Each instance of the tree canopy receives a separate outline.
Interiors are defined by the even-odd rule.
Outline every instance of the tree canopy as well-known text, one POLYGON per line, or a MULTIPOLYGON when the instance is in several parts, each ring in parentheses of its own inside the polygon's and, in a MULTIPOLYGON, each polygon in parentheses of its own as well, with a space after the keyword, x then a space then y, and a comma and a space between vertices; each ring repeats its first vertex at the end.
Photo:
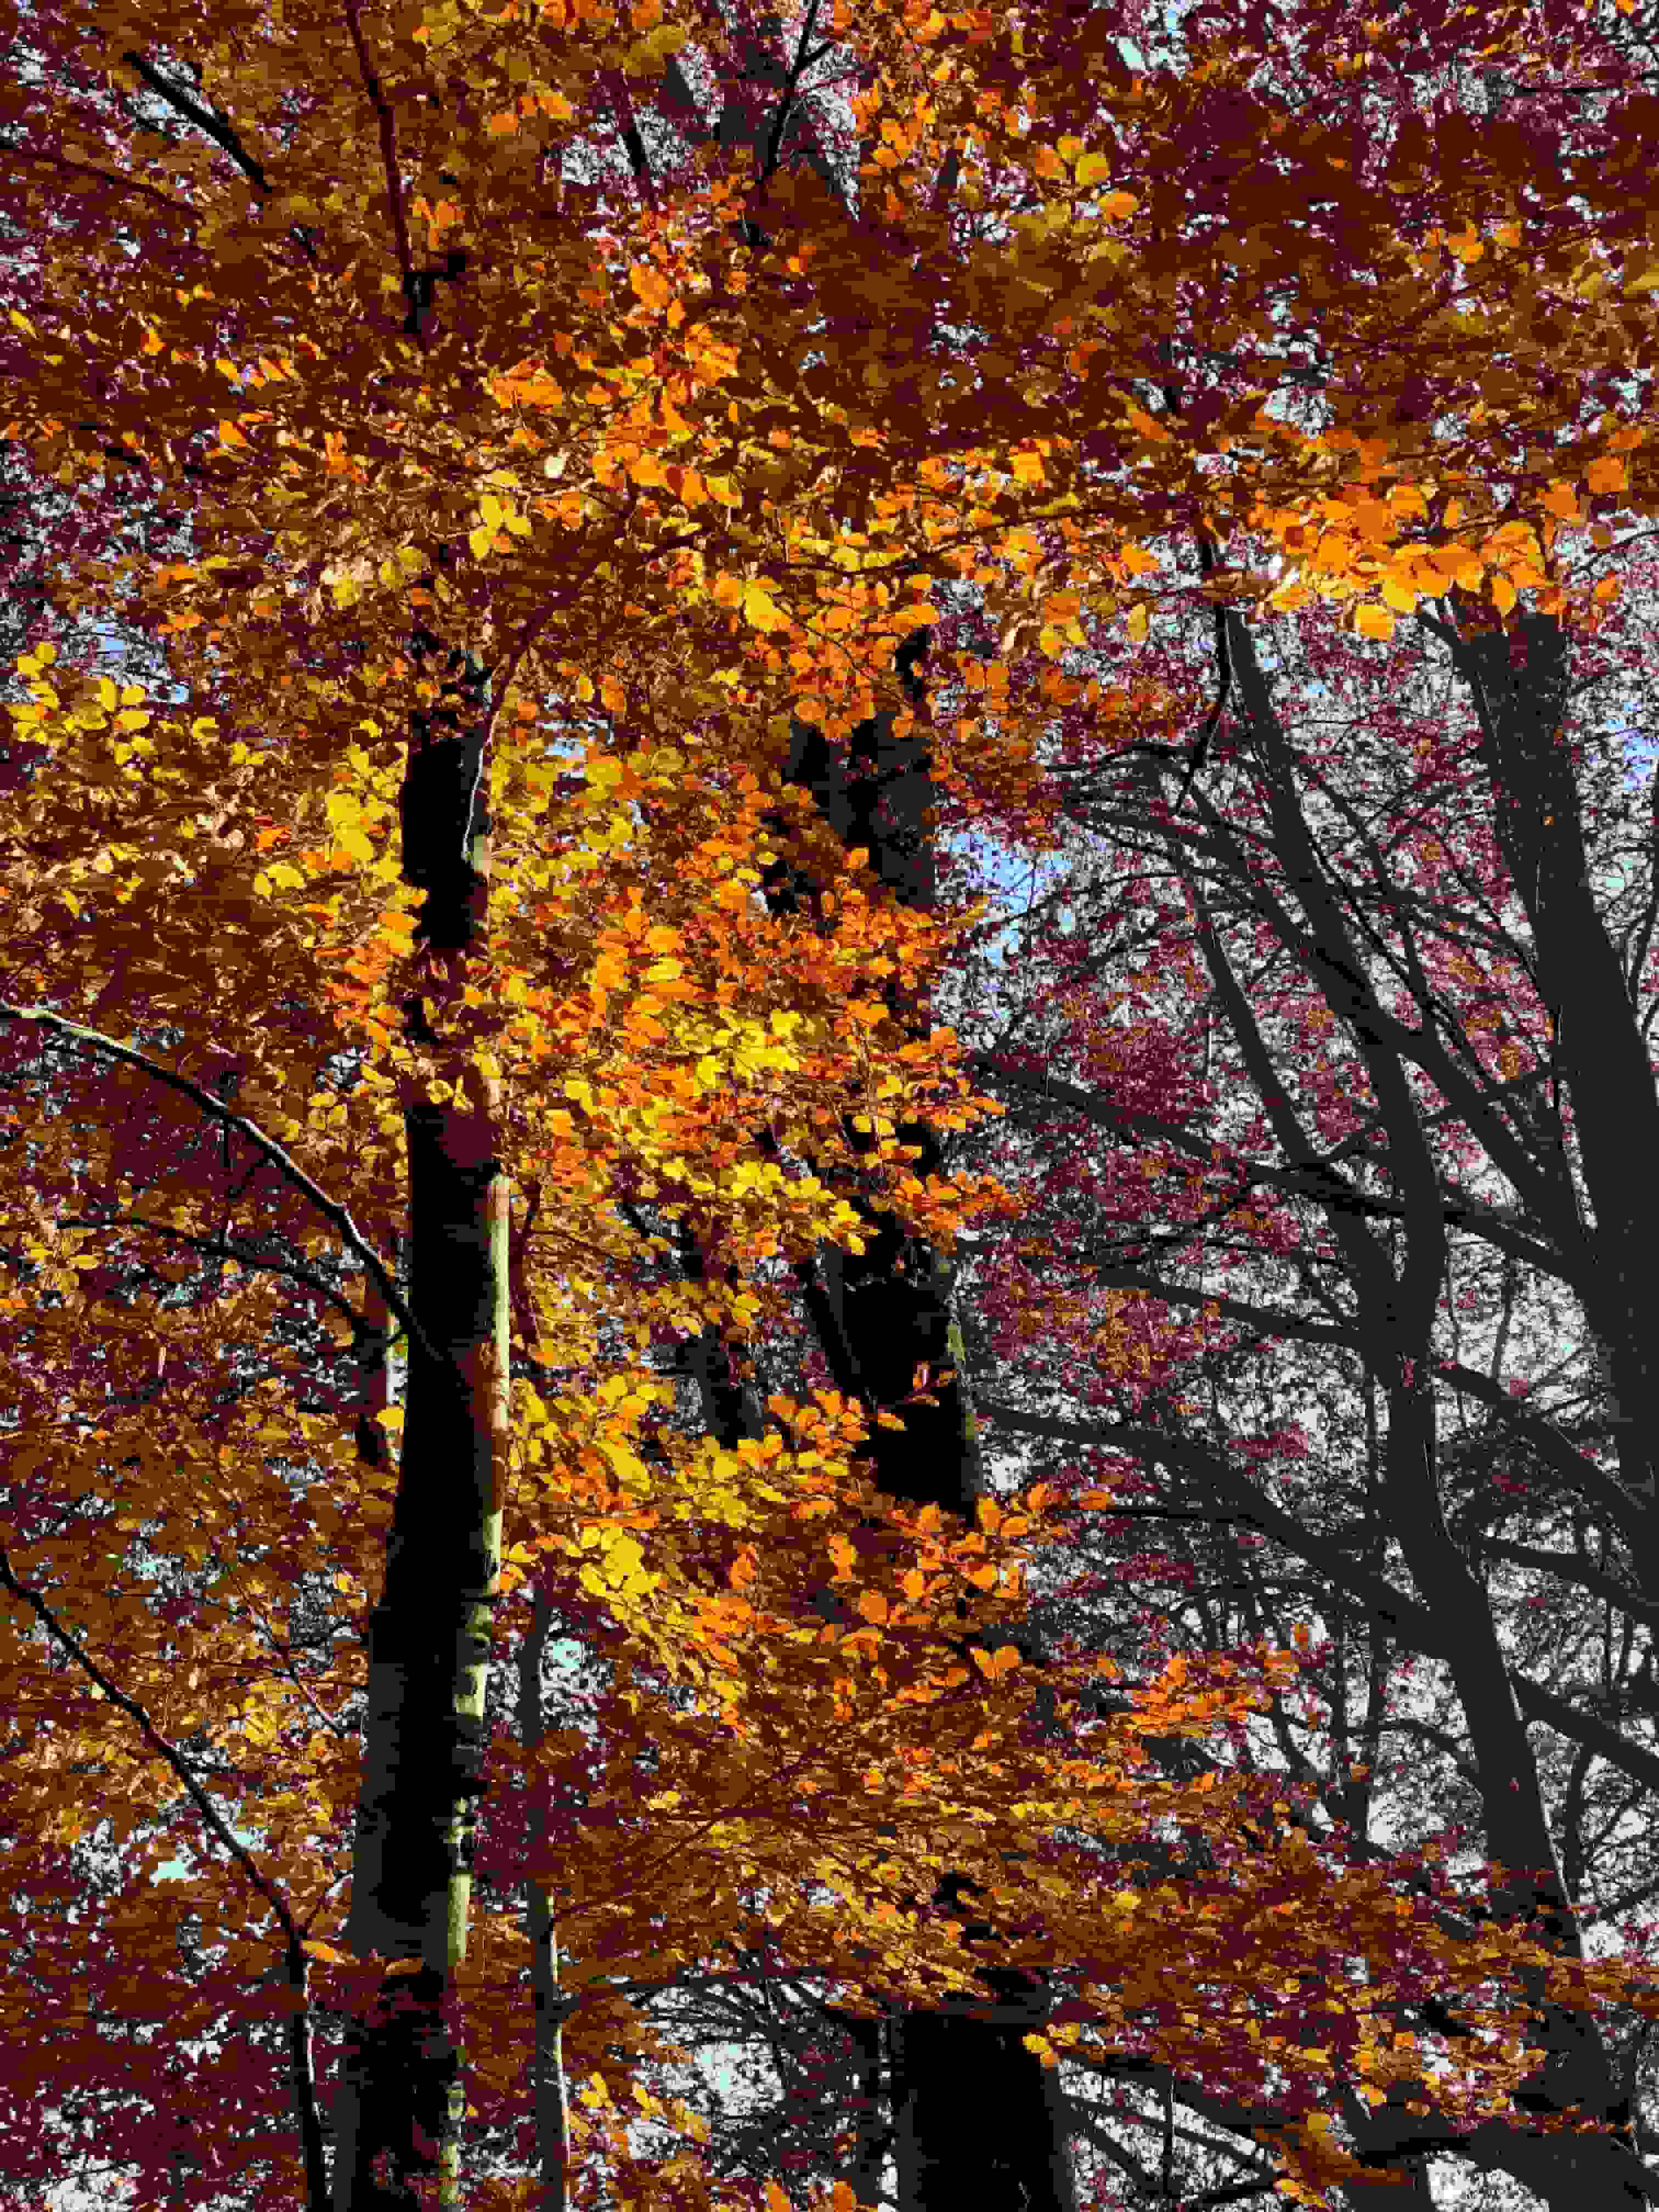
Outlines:
MULTIPOLYGON (((441 2002, 465 2021, 465 2124, 440 2196, 483 2207, 620 2193, 760 2202, 778 2180, 700 2160, 696 2113, 653 2106, 651 1993, 710 1977, 817 1976, 856 2051, 868 2020, 1000 1997, 995 2064, 1080 2076, 1164 2085, 1163 2165, 1123 2154, 1127 2186, 1175 2193, 1177 2100, 1228 2190, 1358 2206, 1455 2157, 1543 2196, 1648 2200, 1642 1797, 1659 1777, 1646 1635, 1659 1412, 1650 1316, 1655 815, 1623 734, 1646 717, 1653 61, 1634 8, 1286 7, 826 10, 777 17, 548 1, 167 10, 0 8, 11 279, 0 404, 30 582, 0 795, 3 1597, 8 2179, 38 2186, 89 2156, 181 2203, 327 2203, 344 2052, 397 1948, 367 1937, 363 1842, 396 1577, 454 1547, 448 1462, 406 1411, 458 1377, 481 1455, 480 1645, 517 1666, 477 1683, 480 1802, 441 2002), (455 1319, 412 1212, 424 1131, 441 1153, 457 1263, 501 1238, 501 1321, 455 1319), (548 1727, 544 1647, 556 1626, 604 1665, 588 1726, 548 1727), (161 664, 143 682, 83 650, 112 623, 161 664), (1433 1800, 1412 1808, 1400 1741, 1437 1759, 1433 1800), (640 2157, 629 2107, 679 2131, 667 2159, 640 2157)), ((880 2185, 873 2139, 828 2130, 838 2203, 880 2185)))

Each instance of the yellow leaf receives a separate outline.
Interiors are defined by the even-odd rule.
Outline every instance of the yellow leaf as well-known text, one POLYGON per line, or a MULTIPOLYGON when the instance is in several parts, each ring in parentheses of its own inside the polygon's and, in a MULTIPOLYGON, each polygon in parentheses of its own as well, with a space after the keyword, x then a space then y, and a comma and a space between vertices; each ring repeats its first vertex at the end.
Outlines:
POLYGON ((1040 456, 1033 453, 1021 452, 1012 458, 1012 471, 1016 480, 1023 483, 1041 483, 1047 480, 1040 456))
POLYGON ((490 135, 512 135, 517 131, 519 119, 516 110, 508 109, 492 114, 488 119, 487 127, 490 135))
POLYGON ((100 679, 98 688, 98 696, 100 706, 106 711, 113 711, 118 702, 118 689, 111 679, 105 678, 100 679))
POLYGON ((1625 461, 1617 457, 1605 456, 1591 463, 1587 471, 1586 479, 1589 489, 1595 494, 1610 494, 1624 489, 1628 483, 1625 461))
POLYGON ((1500 614, 1505 616, 1513 610, 1517 599, 1516 588, 1508 577, 1501 574, 1494 574, 1492 581, 1492 597, 1500 614))
POLYGON ((1401 613, 1411 614, 1417 605, 1418 592, 1408 584, 1390 574, 1382 584, 1382 596, 1388 606, 1401 613))
POLYGON ((763 631, 769 631, 787 626, 787 617, 780 611, 775 603, 759 586, 750 582, 744 589, 743 609, 745 617, 752 626, 763 631))
MULTIPOLYGON (((677 52, 686 44, 690 34, 685 29, 665 24, 659 24, 644 37, 629 46, 623 56, 623 66, 629 74, 662 74, 665 57, 677 52)), ((634 19, 638 21, 640 14, 636 9, 634 19)))
POLYGON ((485 525, 471 530, 469 534, 468 542, 471 551, 475 558, 482 559, 493 544, 495 533, 492 528, 485 525))
POLYGON ((857 1610, 866 1619, 875 1623, 884 1623, 890 1615, 886 1598, 879 1591, 866 1590, 860 1593, 856 1601, 857 1610))
POLYGON ((1145 603, 1138 603, 1130 611, 1127 619, 1127 629, 1130 639, 1135 642, 1146 641, 1149 627, 1149 611, 1145 603))
POLYGON ((499 528, 504 520, 504 510, 500 501, 492 494, 485 494, 480 501, 480 512, 483 521, 493 530, 499 528))
POLYGON ((1395 625, 1394 614, 1389 608, 1368 604, 1357 610, 1356 626, 1360 635, 1385 641, 1393 636, 1395 625))

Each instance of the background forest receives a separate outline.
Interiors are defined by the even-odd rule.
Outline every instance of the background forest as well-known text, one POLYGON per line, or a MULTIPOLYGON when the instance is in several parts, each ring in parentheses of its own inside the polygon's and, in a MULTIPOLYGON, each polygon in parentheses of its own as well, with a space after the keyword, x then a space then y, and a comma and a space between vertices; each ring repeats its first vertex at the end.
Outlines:
POLYGON ((1659 2201, 1654 1334, 1659 789, 1652 732, 1655 23, 1635 5, 968 9, 428 3, 165 9, 3 6, 8 329, 0 343, 0 645, 15 675, 0 755, 0 2203, 295 2206, 1111 2208, 1267 2203, 1581 2208, 1659 2201))

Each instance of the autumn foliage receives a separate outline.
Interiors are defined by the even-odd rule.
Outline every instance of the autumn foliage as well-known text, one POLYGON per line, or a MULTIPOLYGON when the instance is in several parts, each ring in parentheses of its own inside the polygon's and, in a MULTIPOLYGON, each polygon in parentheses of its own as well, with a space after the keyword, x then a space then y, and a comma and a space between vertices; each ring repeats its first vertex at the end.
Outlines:
POLYGON ((987 1958, 1048 1992, 1025 2051, 1181 2084, 1283 2196, 1354 2206, 1445 2147, 1541 2189, 1640 2202, 1643 2143, 1598 2037, 1659 2010, 1640 1944, 1589 1950, 1525 1730, 1543 1728, 1648 1790, 1659 1771, 1631 1722, 1659 1431, 1645 1271, 1657 1223, 1617 1149, 1650 1158, 1652 837, 1578 691, 1644 678, 1646 573, 1626 546, 1656 503, 1647 394, 1659 275, 1644 185, 1658 110, 1627 9, 1198 5, 1172 34, 1158 9, 809 9, 787 22, 602 0, 1 9, 10 268, 0 426, 35 508, 11 563, 50 580, 19 659, 0 787, 0 1701, 4 1711, 2 2179, 125 2172, 144 2203, 322 2204, 342 2035, 386 1979, 346 1939, 369 1613, 412 1443, 383 1383, 381 1321, 408 1358, 409 1116, 440 1108, 453 1166, 511 1186, 511 1367, 490 1446, 502 1518, 471 1937, 446 2003, 465 2027, 462 2202, 550 2203, 546 2018, 530 2002, 538 1911, 556 1928, 575 2200, 763 2201, 702 2154, 703 2121, 647 2086, 669 2045, 641 1996, 766 1958, 869 2014, 984 1996, 987 1958), (892 1223, 910 1266, 957 1263, 965 1373, 894 1352, 908 1390, 845 1389, 823 1338, 823 1284, 892 1223), (1389 1763, 1375 1731, 1409 1648, 1449 1669, 1480 1877, 1451 1865, 1451 1818, 1395 1849, 1369 1833, 1389 1763), (1625 1641, 1596 1697, 1502 1650, 1480 1547, 1566 1553, 1625 1641), (1569 1439, 1502 1371, 1520 1272, 1576 1302, 1613 1376, 1614 1429, 1569 1439), (873 1474, 879 1442, 955 1386, 1019 1481, 962 1516, 873 1474), (481 728, 487 854, 444 926, 411 792, 429 730, 481 728), (854 763, 873 729, 925 749, 933 805, 910 844, 872 799, 859 842, 793 763, 854 763), (1466 1398, 1528 1464, 1466 1495, 1466 1398), (550 1623, 600 1685, 563 1717, 539 1663, 550 1623), (97 623, 144 643, 153 679, 99 659, 97 623), (1563 1493, 1607 1522, 1601 1551, 1549 1522, 1563 1493), (1370 1758, 1343 1669, 1370 1636, 1370 1758), (1649 874, 1601 899, 1601 868, 1626 834, 1649 874), (1291 1602, 1263 1594, 1271 1546, 1302 1563, 1291 1602), (1036 885, 1016 944, 998 902, 1018 870, 1036 885), (1175 1630, 1184 1593, 1216 1591, 1201 1639, 1175 1630), (749 1428, 718 1431, 714 1369, 749 1428), (1447 1349, 1452 1314, 1498 1352, 1447 1349))

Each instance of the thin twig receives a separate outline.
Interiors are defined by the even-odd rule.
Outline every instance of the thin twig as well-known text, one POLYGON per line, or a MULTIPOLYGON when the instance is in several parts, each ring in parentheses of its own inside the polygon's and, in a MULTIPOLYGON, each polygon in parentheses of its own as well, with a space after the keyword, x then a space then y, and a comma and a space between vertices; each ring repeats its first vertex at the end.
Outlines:
POLYGON ((35 1613, 48 1633, 92 1680, 106 1699, 134 1721, 154 1752, 179 1778, 209 1830, 276 1916, 285 1936, 286 1978, 302 2001, 289 2031, 296 2101, 305 2151, 311 2212, 328 2212, 321 2128, 316 2108, 306 2012, 307 1970, 302 1934, 281 1893, 268 1881, 198 1782, 190 1765, 157 1729, 143 1705, 121 1691, 58 1617, 43 1595, 17 1577, 7 1552, 0 1547, 0 1583, 35 1613))
POLYGON ((392 1277, 343 1206, 328 1196, 290 1158, 284 1150, 245 1115, 237 1113, 202 1086, 139 1051, 43 1006, 19 1006, 0 1000, 0 1018, 33 1022, 91 1046, 192 1099, 206 1114, 241 1134, 296 1188, 337 1231, 345 1245, 361 1259, 378 1285, 390 1310, 402 1324, 411 1343, 430 1361, 441 1367, 454 1364, 434 1348, 402 1297, 392 1277))

